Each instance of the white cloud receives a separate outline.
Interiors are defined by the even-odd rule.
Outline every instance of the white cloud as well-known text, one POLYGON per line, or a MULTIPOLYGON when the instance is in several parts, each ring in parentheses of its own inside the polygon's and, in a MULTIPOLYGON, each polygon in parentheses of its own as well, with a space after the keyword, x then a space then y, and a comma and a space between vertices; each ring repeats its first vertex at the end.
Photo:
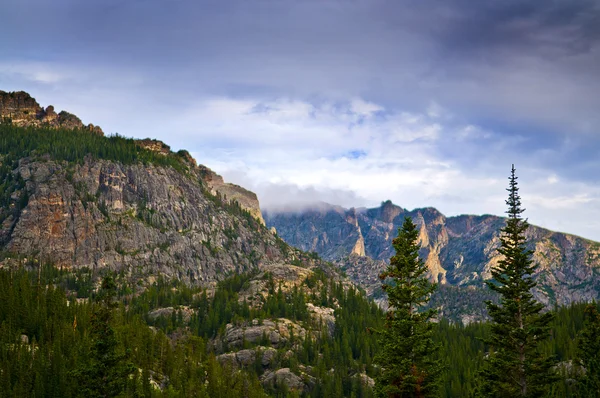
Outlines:
POLYGON ((376 206, 388 198, 406 208, 433 206, 448 215, 465 214, 504 214, 506 180, 511 162, 517 163, 527 216, 534 224, 596 238, 600 238, 591 228, 583 228, 581 222, 592 214, 600 219, 600 205, 587 184, 561 182, 555 171, 531 167, 528 158, 505 153, 510 144, 521 137, 502 137, 473 124, 462 125, 448 118, 443 125, 436 115, 386 111, 381 114, 377 104, 357 108, 357 102, 312 104, 307 101, 280 99, 270 101, 221 99, 201 101, 185 113, 177 125, 188 126, 185 134, 198 160, 224 175, 225 179, 255 191, 265 208, 301 207, 311 202, 323 201, 347 207, 376 206), (465 152, 479 157, 476 168, 443 156, 444 147, 458 138, 465 152), (355 119, 366 112, 372 114, 357 124, 355 119), (510 158, 506 163, 497 163, 497 159, 510 158), (488 150, 495 156, 488 159, 488 150))

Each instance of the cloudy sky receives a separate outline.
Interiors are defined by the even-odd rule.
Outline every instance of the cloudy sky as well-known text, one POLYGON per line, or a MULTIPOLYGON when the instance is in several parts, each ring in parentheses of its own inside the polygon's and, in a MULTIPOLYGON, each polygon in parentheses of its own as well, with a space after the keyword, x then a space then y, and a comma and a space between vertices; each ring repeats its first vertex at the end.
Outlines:
POLYGON ((263 207, 300 206, 319 200, 350 207, 375 206, 387 198, 406 208, 434 206, 447 215, 488 213, 503 215, 508 173, 513 162, 516 166, 527 217, 535 224, 600 240, 600 1, 564 0, 512 1, 418 0, 2 0, 0 19, 0 91, 26 90, 42 104, 67 110, 111 133, 162 139, 174 149, 187 148, 200 162, 223 174, 225 178, 257 192, 263 207))

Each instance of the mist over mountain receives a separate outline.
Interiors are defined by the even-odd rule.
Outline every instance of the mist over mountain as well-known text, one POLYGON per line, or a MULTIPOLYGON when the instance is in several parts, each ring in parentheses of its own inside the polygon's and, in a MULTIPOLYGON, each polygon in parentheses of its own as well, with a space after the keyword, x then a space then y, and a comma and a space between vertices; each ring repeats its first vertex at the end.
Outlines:
MULTIPOLYGON (((380 298, 382 294, 378 277, 394 253, 392 242, 405 217, 411 217, 419 229, 420 256, 428 267, 430 279, 440 284, 440 289, 434 300, 442 306, 442 313, 454 319, 479 319, 484 315, 482 303, 476 304, 474 309, 469 303, 478 302, 469 296, 480 296, 488 294, 483 282, 491 278, 490 270, 500 259, 498 252, 500 231, 505 222, 504 218, 491 215, 462 215, 448 218, 433 207, 408 210, 387 201, 374 208, 347 209, 323 203, 287 211, 262 211, 268 227, 274 227, 278 235, 287 242, 305 251, 313 251, 336 264, 373 297, 380 298), (455 291, 462 291, 466 294, 456 296, 455 291)), ((538 284, 534 295, 548 307, 596 299, 600 296, 600 243, 572 235, 553 231, 531 225, 527 232, 528 246, 533 252, 533 258, 538 267, 535 276, 538 284)))

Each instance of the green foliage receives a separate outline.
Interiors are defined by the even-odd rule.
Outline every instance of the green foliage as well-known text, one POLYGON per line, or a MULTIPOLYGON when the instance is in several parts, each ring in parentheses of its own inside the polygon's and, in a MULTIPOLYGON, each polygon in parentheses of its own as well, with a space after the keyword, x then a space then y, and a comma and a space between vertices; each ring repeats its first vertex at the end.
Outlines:
POLYGON ((380 275, 381 280, 391 279, 382 286, 387 294, 390 308, 387 314, 384 328, 378 331, 381 348, 375 360, 383 368, 376 381, 376 392, 379 397, 426 397, 437 396, 441 366, 438 356, 439 346, 433 340, 433 325, 430 320, 437 314, 435 309, 422 310, 436 286, 428 281, 425 275, 427 268, 418 255, 418 231, 410 218, 406 218, 393 243, 396 253, 391 259, 387 270, 380 275))
POLYGON ((8 124, 0 124, 0 154, 6 155, 14 161, 25 157, 32 156, 42 157, 47 154, 52 160, 82 163, 86 156, 90 156, 95 159, 101 159, 121 162, 122 164, 149 163, 161 166, 170 166, 180 171, 186 171, 187 167, 180 156, 176 154, 162 155, 152 151, 144 149, 137 145, 134 139, 124 137, 117 135, 107 137, 85 130, 60 129, 45 127, 19 127, 8 124))
POLYGON ((596 305, 590 304, 585 308, 585 324, 583 329, 579 335, 579 340, 577 356, 578 362, 583 368, 582 374, 577 387, 578 396, 583 397, 600 397, 600 314, 596 305))
POLYGON ((491 348, 481 373, 481 384, 479 394, 488 397, 533 397, 546 396, 557 378, 552 368, 555 363, 553 358, 544 354, 541 349, 541 343, 549 337, 549 329, 554 315, 550 312, 542 313, 543 305, 535 300, 531 291, 536 285, 532 277, 535 267, 531 258, 532 252, 526 248, 525 232, 529 225, 521 216, 523 210, 518 192, 517 179, 513 165, 509 180, 508 219, 502 231, 501 246, 498 250, 503 257, 497 267, 492 268, 492 281, 487 283, 488 287, 500 295, 500 303, 486 302, 489 314, 492 320, 491 335, 488 341, 491 348))
POLYGON ((78 395, 85 397, 114 397, 123 396, 126 390, 129 377, 135 370, 134 366, 128 359, 127 352, 119 352, 119 342, 112 326, 113 320, 113 311, 116 305, 114 301, 116 293, 116 285, 112 277, 106 276, 103 280, 99 297, 100 301, 93 310, 90 322, 90 331, 91 347, 87 363, 72 372, 78 382, 79 387, 78 395))
MULTIPOLYGON (((0 269, 0 398, 104 396, 147 397, 261 397, 265 396, 256 376, 251 373, 222 368, 207 352, 205 340, 191 335, 182 334, 174 341, 161 331, 152 331, 140 316, 111 301, 115 291, 108 283, 104 290, 113 293, 97 295, 97 301, 78 302, 68 297, 64 289, 55 285, 79 286, 84 290, 88 289, 87 278, 81 277, 85 281, 74 283, 58 270, 48 267, 35 272, 0 269), (152 386, 163 385, 162 391, 152 386), (131 363, 136 367, 132 375, 131 363), (28 343, 20 337, 27 336, 28 343), (104 385, 98 382, 104 378, 104 385)), ((166 302, 181 299, 174 293, 161 295, 166 302)))
MULTIPOLYGON (((256 396, 353 397, 373 397, 373 391, 359 379, 360 372, 376 379, 379 368, 373 364, 373 354, 381 351, 376 334, 368 333, 367 329, 382 329, 384 321, 382 311, 359 291, 329 279, 324 273, 317 271, 294 290, 278 295, 279 285, 273 280, 271 305, 309 329, 322 330, 321 334, 303 338, 296 336, 286 345, 277 346, 277 366, 295 370, 310 369, 314 381, 310 390, 299 394, 289 391, 282 384, 263 389, 257 380, 265 371, 258 355, 255 362, 240 370, 221 366, 214 356, 219 353, 208 341, 221 333, 227 323, 241 323, 251 319, 268 319, 267 311, 239 301, 239 293, 248 287, 251 279, 269 281, 273 275, 233 275, 219 283, 213 295, 201 288, 162 278, 143 290, 129 285, 122 275, 115 275, 117 299, 109 306, 100 305, 108 296, 94 291, 93 273, 86 269, 72 273, 45 266, 32 271, 0 269, 0 397, 27 397, 34 396, 77 397, 83 392, 81 379, 73 377, 80 370, 91 370, 92 358, 103 358, 93 352, 96 342, 105 341, 120 365, 134 364, 135 370, 127 380, 122 396, 131 397, 220 397, 256 396), (297 312, 302 295, 306 302, 335 308, 335 327, 331 334, 321 322, 297 312), (173 316, 148 319, 147 314, 155 308, 177 308, 173 316), (184 307, 191 307, 197 313, 187 321, 178 315, 184 307), (283 357, 288 350, 293 350, 294 356, 288 360, 283 357), (103 306, 113 310, 98 316, 103 306), (110 318, 106 327, 98 320, 110 318), (114 333, 99 332, 108 326, 114 333), (75 300, 75 297, 91 297, 91 300, 75 300), (27 336, 28 343, 21 340, 21 335, 27 336)), ((484 360, 480 353, 488 351, 491 323, 477 323, 463 326, 442 321, 433 325, 433 340, 442 346, 437 357, 449 366, 441 374, 440 397, 468 397, 474 394, 476 375, 484 360)), ((597 344, 597 319, 584 315, 586 304, 575 304, 569 307, 558 308, 551 329, 553 338, 544 341, 540 350, 566 363, 580 361, 593 371, 597 344)), ((576 386, 581 396, 594 396, 584 393, 585 381, 573 383, 573 375, 565 375, 547 397, 573 397, 576 386)), ((246 342, 246 347, 271 346, 267 335, 255 343, 246 342)), ((82 372, 82 376, 92 377, 93 373, 82 372)))

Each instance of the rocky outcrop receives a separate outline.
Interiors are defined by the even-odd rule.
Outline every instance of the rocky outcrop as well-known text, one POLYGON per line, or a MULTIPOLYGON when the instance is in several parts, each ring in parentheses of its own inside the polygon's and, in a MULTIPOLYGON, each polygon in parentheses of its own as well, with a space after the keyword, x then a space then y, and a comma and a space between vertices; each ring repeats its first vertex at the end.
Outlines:
MULTIPOLYGON (((146 139, 136 140, 136 144, 142 148, 148 150, 158 153, 165 156, 169 155, 171 153, 170 146, 159 140, 146 138, 146 139)), ((188 160, 193 158, 190 156, 188 160)))
MULTIPOLYGON (((464 293, 451 294, 458 303, 438 300, 438 305, 445 307, 445 314, 456 319, 478 320, 483 312, 460 304, 469 301, 468 295, 486 296, 484 282, 491 277, 490 269, 501 259, 498 253, 500 230, 504 225, 504 218, 488 215, 479 216, 465 215, 454 217, 446 217, 434 208, 426 208, 409 211, 386 201, 378 208, 345 210, 338 207, 321 204, 314 208, 298 212, 264 212, 267 226, 276 228, 278 234, 287 242, 304 250, 315 251, 325 258, 334 262, 377 300, 383 297, 378 277, 394 253, 392 242, 406 215, 412 217, 419 230, 420 256, 428 267, 430 279, 442 285, 456 288, 464 293), (361 256, 361 236, 363 240, 365 256, 361 256)), ((550 307, 555 304, 563 305, 578 301, 588 301, 600 298, 600 243, 530 225, 526 233, 534 259, 538 266, 535 276, 539 286, 534 292, 537 299, 550 307)))
POLYGON ((179 307, 171 307, 159 308, 155 309, 148 313, 148 318, 152 320, 162 317, 170 317, 174 314, 178 316, 181 314, 182 320, 185 322, 189 322, 192 317, 195 313, 193 309, 187 306, 181 306, 179 307))
POLYGON ((219 194, 226 200, 231 202, 234 201, 236 202, 264 225, 265 224, 259 204, 258 198, 256 194, 237 185, 229 183, 225 183, 222 177, 213 171, 201 165, 199 166, 204 180, 211 191, 215 195, 219 194))
MULTIPOLYGON (((38 160, 23 158, 11 173, 23 180, 24 188, 11 194, 15 203, 26 202, 26 206, 11 213, 0 226, 0 245, 3 250, 23 258, 32 256, 38 260, 51 262, 64 268, 121 269, 134 273, 161 274, 195 283, 201 283, 220 279, 230 272, 243 272, 263 263, 286 262, 282 248, 273 234, 244 217, 233 214, 205 195, 200 168, 190 168, 186 174, 168 167, 138 164, 126 165, 116 162, 86 158, 82 163, 56 162, 48 159, 38 160)), ((11 261, 10 254, 4 261, 11 261)))
POLYGON ((246 367, 254 365, 257 359, 257 354, 259 357, 261 366, 265 368, 271 368, 276 364, 277 350, 271 347, 258 346, 251 349, 245 349, 235 352, 218 355, 216 358, 222 365, 227 365, 235 367, 246 367))
POLYGON ((300 287, 307 277, 313 275, 313 271, 309 269, 289 264, 273 263, 261 264, 259 267, 260 273, 254 278, 247 283, 247 288, 239 294, 239 302, 246 301, 251 304, 261 304, 266 297, 270 294, 270 286, 271 280, 276 289, 281 289, 283 293, 287 293, 295 287, 300 287))
POLYGON ((322 324, 326 329, 330 337, 334 337, 333 336, 335 329, 335 318, 334 314, 335 310, 332 308, 316 306, 311 303, 307 303, 307 308, 312 319, 317 325, 322 324))
POLYGON ((274 320, 266 319, 261 321, 256 319, 251 322, 238 325, 228 324, 223 337, 217 343, 221 343, 230 348, 241 347, 246 343, 251 344, 259 344, 264 341, 276 348, 286 345, 291 337, 303 339, 307 335, 307 331, 300 325, 284 318, 274 320))
POLYGON ((285 384, 288 390, 297 392, 301 392, 308 389, 302 378, 294 373, 288 368, 283 368, 273 372, 268 372, 263 375, 261 379, 263 385, 270 386, 285 384))
POLYGON ((92 124, 84 125, 78 117, 63 110, 57 114, 53 106, 49 105, 45 109, 38 104, 36 100, 27 93, 22 91, 14 92, 6 92, 0 90, 0 123, 11 123, 17 126, 42 126, 57 127, 71 129, 86 129, 96 133, 102 135, 103 133, 101 128, 92 124))

